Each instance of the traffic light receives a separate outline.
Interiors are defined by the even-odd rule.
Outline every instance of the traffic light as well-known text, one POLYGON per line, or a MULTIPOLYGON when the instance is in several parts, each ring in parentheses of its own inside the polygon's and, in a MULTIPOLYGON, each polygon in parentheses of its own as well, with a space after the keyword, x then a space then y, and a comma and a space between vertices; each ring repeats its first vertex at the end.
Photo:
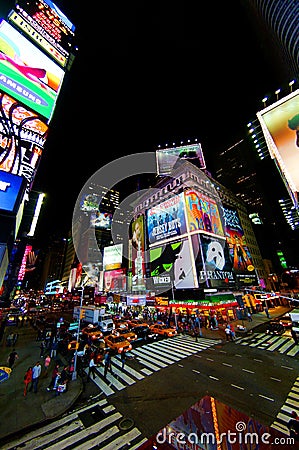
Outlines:
POLYGON ((86 318, 85 317, 85 311, 86 310, 82 309, 80 311, 80 319, 86 318))

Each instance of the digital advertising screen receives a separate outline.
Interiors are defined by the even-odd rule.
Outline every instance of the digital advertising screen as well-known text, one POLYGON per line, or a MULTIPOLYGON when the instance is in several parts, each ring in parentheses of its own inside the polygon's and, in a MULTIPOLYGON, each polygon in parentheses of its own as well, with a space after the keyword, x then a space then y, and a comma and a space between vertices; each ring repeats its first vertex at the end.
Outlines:
POLYGON ((19 104, 19 102, 1 91, 0 92, 0 118, 3 125, 0 129, 0 170, 12 173, 16 175, 23 176, 27 182, 27 192, 31 189, 48 134, 48 126, 42 118, 38 114, 19 104))
POLYGON ((110 230, 113 216, 112 213, 108 213, 99 211, 93 211, 90 215, 90 226, 93 228, 110 230))
POLYGON ((137 290, 141 291, 145 290, 145 282, 144 278, 145 274, 145 266, 144 255, 145 247, 144 224, 144 217, 145 216, 141 215, 132 222, 131 228, 131 232, 132 240, 131 238, 132 246, 132 284, 133 290, 137 290))
POLYGON ((197 143, 195 144, 185 145, 176 147, 160 149, 156 151, 157 174, 162 175, 170 175, 177 161, 180 159, 196 160, 199 164, 200 169, 205 169, 206 167, 204 156, 202 150, 201 144, 197 143))
POLYGON ((5 92, 21 102, 32 110, 40 114, 47 119, 50 119, 54 110, 56 101, 62 84, 65 73, 61 67, 54 62, 19 32, 3 19, 0 22, 0 88, 5 92))
POLYGON ((80 209, 83 211, 88 211, 86 212, 93 211, 98 211, 100 203, 101 203, 102 195, 95 193, 84 193, 80 201, 80 209))
POLYGON ((220 209, 215 201, 205 195, 194 190, 189 191, 185 192, 185 197, 187 216, 190 231, 194 231, 197 230, 209 232, 217 235, 224 236, 223 226, 222 225, 220 209))
POLYGON ((108 291, 118 292, 126 290, 126 274, 125 269, 120 269, 116 270, 112 270, 106 271, 104 273, 104 288, 107 292, 108 291))
POLYGON ((37 0, 33 2, 29 2, 26 0, 18 0, 15 5, 15 9, 19 16, 25 20, 42 36, 50 43, 54 46, 63 54, 69 52, 75 31, 75 27, 72 23, 58 7, 54 3, 49 0, 37 0))
POLYGON ((198 279, 199 287, 208 288, 221 288, 230 287, 235 285, 235 275, 233 271, 233 266, 227 243, 225 239, 217 238, 202 234, 196 234, 191 236, 196 269, 198 279))
POLYGON ((256 284, 257 280, 251 255, 247 245, 244 233, 237 210, 227 205, 223 205, 223 210, 225 225, 225 231, 229 248, 230 255, 233 262, 233 268, 236 275, 241 284, 256 284))
POLYGON ((275 161, 280 170, 283 179, 288 186, 298 203, 299 181, 299 91, 297 90, 266 108, 257 114, 271 156, 275 161))
POLYGON ((24 195, 26 183, 24 178, 4 171, 0 170, 0 213, 8 213, 17 214, 19 207, 24 195))
POLYGON ((104 247, 103 258, 103 268, 104 270, 108 270, 117 269, 121 267, 123 254, 123 244, 118 244, 110 246, 104 247))
POLYGON ((163 202, 147 211, 147 230, 149 243, 152 244, 182 235, 183 235, 187 232, 184 208, 184 194, 182 193, 163 202))

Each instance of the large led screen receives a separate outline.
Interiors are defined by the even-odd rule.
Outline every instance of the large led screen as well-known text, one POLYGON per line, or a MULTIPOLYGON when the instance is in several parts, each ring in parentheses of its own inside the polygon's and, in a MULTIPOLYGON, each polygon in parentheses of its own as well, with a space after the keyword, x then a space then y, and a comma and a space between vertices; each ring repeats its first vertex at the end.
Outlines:
POLYGON ((192 243, 199 286, 205 288, 224 288, 230 286, 230 287, 235 285, 235 276, 233 272, 232 261, 230 255, 228 246, 225 239, 217 238, 202 234, 192 235, 192 243))
POLYGON ((19 104, 16 100, 0 91, 0 170, 24 177, 27 182, 27 192, 31 189, 46 140, 48 132, 48 126, 42 118, 36 113, 19 104))
POLYGON ((298 202, 299 182, 299 94, 299 89, 293 93, 261 111, 257 115, 261 125, 271 156, 275 159, 284 179, 293 193, 298 202))
POLYGON ((51 118, 64 76, 64 71, 40 50, 9 24, 2 19, 0 22, 0 87, 10 95, 23 103, 49 120, 51 118))
POLYGON ((152 208, 147 211, 147 228, 149 243, 151 244, 179 236, 185 234, 187 230, 186 225, 184 209, 184 200, 183 193, 180 194, 169 199, 152 208))
POLYGON ((231 258, 233 262, 233 268, 239 282, 239 284, 256 284, 257 280, 251 255, 247 245, 244 233, 237 210, 231 207, 223 205, 223 210, 225 225, 225 230, 231 258))
POLYGON ((105 229, 110 230, 113 216, 111 213, 103 212, 99 211, 95 211, 90 214, 90 225, 92 228, 101 229, 105 229))
POLYGON ((144 278, 145 274, 145 268, 144 253, 145 249, 144 228, 144 217, 145 216, 141 215, 132 222, 131 232, 132 238, 132 284, 133 290, 141 291, 145 290, 145 282, 144 278))
POLYGON ((217 235, 224 236, 224 233, 221 218, 220 212, 216 202, 210 198, 205 195, 194 190, 189 191, 185 192, 185 196, 187 216, 190 231, 200 230, 213 233, 217 235))
POLYGON ((103 258, 103 269, 106 270, 110 270, 120 268, 122 263, 123 249, 123 244, 118 244, 110 246, 104 247, 103 258))
POLYGON ((125 269, 120 269, 116 270, 104 271, 104 289, 107 291, 120 292, 126 290, 126 280, 125 269))
POLYGON ((206 167, 204 156, 202 151, 201 144, 193 144, 176 147, 161 149, 157 150, 156 153, 157 173, 160 175, 166 175, 171 174, 177 161, 181 159, 185 159, 192 160, 196 161, 201 169, 205 169, 206 167))
POLYGON ((25 179, 22 177, 8 173, 4 171, 0 170, 0 212, 7 212, 16 214, 22 200, 24 192, 25 186, 25 179))

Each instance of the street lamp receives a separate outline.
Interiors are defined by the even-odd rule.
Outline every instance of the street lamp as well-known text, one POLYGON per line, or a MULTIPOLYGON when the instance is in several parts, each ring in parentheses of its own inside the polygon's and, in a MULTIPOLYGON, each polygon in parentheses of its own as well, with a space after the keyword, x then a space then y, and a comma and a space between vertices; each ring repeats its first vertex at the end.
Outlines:
POLYGON ((81 289, 80 302, 79 314, 78 321, 77 334, 76 343, 76 347, 74 357, 74 369, 72 375, 72 379, 73 381, 77 379, 77 358, 79 343, 80 325, 81 315, 82 311, 83 299, 83 295, 84 289, 82 285, 80 288, 81 289))

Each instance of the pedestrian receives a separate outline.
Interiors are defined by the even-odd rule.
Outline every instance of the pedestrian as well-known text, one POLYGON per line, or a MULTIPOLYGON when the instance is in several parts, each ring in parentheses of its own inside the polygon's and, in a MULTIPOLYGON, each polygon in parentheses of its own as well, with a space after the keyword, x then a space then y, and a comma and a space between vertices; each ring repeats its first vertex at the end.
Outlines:
POLYGON ((247 315, 247 317, 249 322, 252 322, 252 316, 250 312, 248 310, 247 315))
POLYGON ((51 359, 50 355, 46 355, 45 358, 44 362, 44 366, 45 372, 44 370, 45 377, 47 377, 50 364, 51 364, 51 359))
POLYGON ((291 329, 291 335, 296 345, 298 345, 298 338, 296 333, 294 329, 292 327, 291 329))
POLYGON ((27 370, 24 376, 24 385, 25 383, 24 392, 24 398, 27 394, 28 388, 28 386, 32 381, 32 366, 30 366, 27 370))
POLYGON ((14 333, 13 336, 13 345, 15 346, 17 342, 19 335, 18 333, 14 333))
POLYGON ((228 323, 225 329, 226 341, 232 340, 231 339, 231 331, 230 326, 228 323))
POLYGON ((9 367, 10 368, 12 369, 15 362, 19 357, 17 352, 16 352, 15 348, 13 348, 11 353, 9 355, 7 360, 9 367))
POLYGON ((104 357, 104 377, 105 379, 108 371, 108 369, 113 376, 112 368, 111 357, 111 356, 110 352, 111 351, 107 350, 104 357))
POLYGON ((94 361, 94 357, 92 357, 89 362, 89 369, 87 379, 88 382, 89 380, 89 379, 92 373, 93 376, 93 379, 97 378, 96 377, 96 373, 95 368, 96 370, 96 365, 94 361))
POLYGON ((295 441, 299 441, 299 417, 296 411, 292 411, 291 415, 291 419, 289 421, 287 426, 290 431, 290 435, 295 441))
POLYGON ((266 313, 267 318, 270 318, 269 311, 267 306, 265 306, 264 309, 265 315, 266 313))
POLYGON ((34 393, 37 393, 38 384, 39 378, 41 374, 41 365, 39 361, 37 361, 32 370, 32 380, 31 385, 29 390, 31 393, 32 389, 34 393))
POLYGON ((122 366, 121 367, 122 371, 124 369, 126 358, 126 352, 124 350, 123 348, 120 354, 122 366))
POLYGON ((195 342, 198 342, 199 331, 199 327, 197 326, 195 326, 194 329, 195 342))
POLYGON ((231 324, 230 327, 230 335, 231 341, 235 341, 236 338, 234 326, 231 324))
POLYGON ((40 358, 43 358, 44 354, 45 347, 44 342, 45 341, 41 341, 40 346, 40 358))
POLYGON ((52 390, 54 387, 57 376, 60 374, 59 371, 59 364, 56 364, 52 372, 51 379, 49 386, 47 388, 48 391, 52 390))

